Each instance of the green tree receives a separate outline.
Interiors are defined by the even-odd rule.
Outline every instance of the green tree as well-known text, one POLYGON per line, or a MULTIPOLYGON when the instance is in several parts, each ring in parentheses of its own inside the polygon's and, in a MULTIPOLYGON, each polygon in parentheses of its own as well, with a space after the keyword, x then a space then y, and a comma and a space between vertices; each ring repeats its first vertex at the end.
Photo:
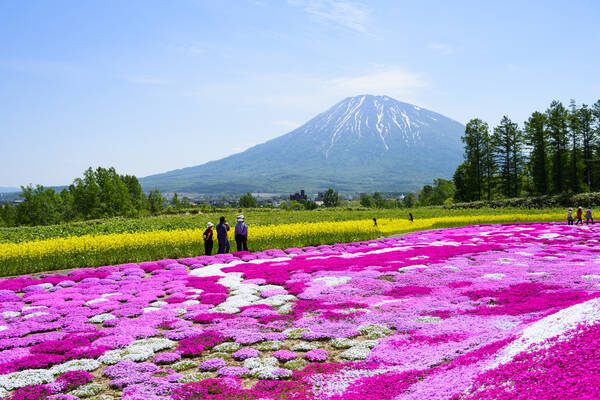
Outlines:
POLYGON ((248 192, 239 199, 239 207, 244 208, 254 208, 258 207, 258 201, 252 194, 248 192))
POLYGON ((18 225, 17 218, 17 214, 15 206, 8 202, 3 203, 5 204, 0 205, 0 220, 4 226, 9 227, 18 225))
POLYGON ((506 197, 518 197, 520 190, 520 177, 523 158, 522 151, 522 133, 517 124, 513 122, 505 115, 498 126, 494 130, 494 153, 496 158, 496 162, 500 170, 500 191, 506 197))
POLYGON ((386 202, 380 192, 374 192, 372 199, 373 197, 374 206, 378 208, 384 208, 386 202))
POLYGON ((154 215, 159 214, 164 208, 165 200, 161 193, 158 189, 154 189, 150 191, 148 196, 149 210, 154 215))
POLYGON ((454 201, 459 202, 465 202, 470 200, 469 189, 467 185, 466 177, 467 173, 467 166, 463 161, 457 168, 453 176, 453 180, 455 187, 454 201))
POLYGON ((22 193, 18 194, 22 198, 22 202, 17 207, 17 220, 20 225, 45 225, 56 224, 62 221, 62 203, 60 195, 50 188, 45 188, 39 184, 34 188, 30 185, 25 187, 21 187, 22 193))
POLYGON ((323 202, 325 207, 335 207, 339 205, 340 201, 338 192, 330 188, 324 193, 323 198, 323 202))
POLYGON ((588 182, 588 176, 592 188, 596 189, 598 187, 597 174, 592 163, 584 161, 594 159, 594 148, 598 137, 597 132, 594 128, 594 110, 589 108, 585 103, 577 111, 577 116, 580 132, 581 133, 583 158, 584 162, 582 180, 586 189, 588 182))
POLYGON ((560 101, 553 101, 546 112, 547 118, 547 123, 549 142, 549 147, 551 151, 550 155, 552 162, 550 175, 553 193, 563 193, 567 188, 565 182, 565 171, 567 164, 567 128, 568 112, 560 101))
POLYGON ((407 208, 411 208, 416 206, 417 204, 417 198, 415 194, 414 193, 410 193, 406 195, 403 200, 404 206, 407 208))
POLYGON ((488 124, 479 119, 473 119, 466 124, 465 135, 461 138, 465 146, 465 168, 465 187, 468 194, 468 200, 481 200, 484 192, 488 192, 491 197, 491 181, 489 181, 489 177, 485 175, 486 167, 485 160, 489 161, 489 156, 491 149, 488 124))
POLYGON ((548 182, 548 165, 547 132, 546 128, 547 118, 545 114, 535 111, 525 123, 524 136, 524 141, 529 150, 529 158, 528 167, 532 182, 533 190, 533 194, 538 195, 543 195, 549 193, 548 182))
POLYGON ((178 208, 182 205, 181 204, 179 200, 178 194, 175 191, 171 199, 171 203, 174 207, 178 208))
POLYGON ((363 196, 360 201, 361 206, 368 208, 370 208, 374 207, 375 203, 372 196, 368 194, 367 194, 363 196))
POLYGON ((579 193, 581 190, 585 181, 583 174, 584 166, 582 158, 583 154, 582 148, 582 133, 580 115, 580 110, 577 106, 573 98, 570 102, 570 110, 568 113, 568 137, 570 144, 570 149, 567 176, 568 190, 572 193, 579 193))

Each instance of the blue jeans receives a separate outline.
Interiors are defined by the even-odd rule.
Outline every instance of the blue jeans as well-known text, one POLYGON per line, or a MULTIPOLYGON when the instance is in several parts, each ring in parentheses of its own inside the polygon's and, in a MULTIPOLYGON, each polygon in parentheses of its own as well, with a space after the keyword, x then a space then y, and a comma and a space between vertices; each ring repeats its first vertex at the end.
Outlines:
POLYGON ((228 239, 222 239, 218 240, 218 254, 230 253, 230 244, 228 239))

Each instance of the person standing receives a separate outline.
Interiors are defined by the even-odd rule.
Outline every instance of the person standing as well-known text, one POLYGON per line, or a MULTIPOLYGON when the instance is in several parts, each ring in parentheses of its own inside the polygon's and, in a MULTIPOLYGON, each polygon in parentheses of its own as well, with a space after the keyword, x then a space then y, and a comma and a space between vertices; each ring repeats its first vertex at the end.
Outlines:
POLYGON ((582 212, 582 207, 579 207, 577 211, 577 220, 575 224, 575 225, 579 224, 583 224, 582 220, 583 210, 582 212))
POLYGON ((592 215, 592 211, 591 207, 589 207, 586 212, 585 216, 586 220, 586 224, 589 224, 590 219, 591 221, 591 223, 594 224, 594 221, 592 215))
POLYGON ((219 248, 218 249, 218 254, 230 253, 230 246, 228 236, 228 232, 230 229, 229 223, 228 225, 224 216, 220 217, 220 223, 216 227, 218 243, 219 248))
POLYGON ((235 239, 237 247, 237 251, 248 251, 247 243, 248 231, 248 227, 244 221, 245 217, 241 215, 237 217, 237 223, 235 227, 235 239))
POLYGON ((411 222, 415 221, 414 220, 413 216, 411 212, 409 212, 409 221, 411 222))
POLYGON ((568 220, 568 225, 573 225, 573 221, 572 208, 569 208, 568 211, 567 222, 568 220))
POLYGON ((212 228, 214 227, 213 223, 209 222, 208 221, 207 228, 203 234, 204 243, 205 251, 205 255, 209 256, 212 254, 213 244, 213 235, 214 233, 212 228))

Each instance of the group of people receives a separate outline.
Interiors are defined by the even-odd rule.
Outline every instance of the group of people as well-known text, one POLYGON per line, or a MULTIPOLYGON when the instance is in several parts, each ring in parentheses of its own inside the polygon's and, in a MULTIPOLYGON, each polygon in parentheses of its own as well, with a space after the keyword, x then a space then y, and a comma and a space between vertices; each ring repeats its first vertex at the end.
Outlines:
MULTIPOLYGON (((226 218, 222 216, 219 223, 215 228, 217 234, 218 248, 217 254, 230 253, 230 243, 228 237, 228 232, 230 231, 230 227, 226 220, 226 218)), ((244 215, 239 215, 237 218, 237 223, 235 227, 235 238, 237 249, 237 251, 248 251, 248 227, 245 221, 244 215)), ((212 222, 208 222, 207 227, 203 234, 205 249, 205 255, 212 256, 214 234, 213 229, 214 225, 212 222)))
MULTIPOLYGON (((567 217, 568 225, 572 225, 583 224, 583 211, 582 207, 578 207, 576 215, 576 221, 574 224, 574 219, 572 211, 573 211, 572 208, 569 208, 567 217)), ((592 215, 592 210, 590 206, 585 213, 586 224, 589 224, 590 220, 593 225, 594 221, 592 215)))

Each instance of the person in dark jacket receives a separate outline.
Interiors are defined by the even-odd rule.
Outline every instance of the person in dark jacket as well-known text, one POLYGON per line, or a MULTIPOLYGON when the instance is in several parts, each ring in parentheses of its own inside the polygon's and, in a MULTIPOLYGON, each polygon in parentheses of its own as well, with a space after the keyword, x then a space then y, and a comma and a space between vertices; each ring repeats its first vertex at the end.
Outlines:
POLYGON ((583 213, 582 207, 579 207, 577 211, 577 220, 575 224, 576 225, 580 224, 583 225, 582 217, 583 213))
POLYGON ((415 221, 414 220, 412 213, 409 212, 409 221, 411 222, 415 221))
POLYGON ((213 235, 214 233, 212 227, 213 229, 213 223, 209 222, 208 221, 207 228, 203 234, 204 243, 205 249, 205 255, 209 256, 212 254, 213 244, 213 235))
POLYGON ((237 223, 235 227, 235 239, 237 247, 237 251, 248 251, 247 241, 248 237, 248 227, 244 221, 245 219, 243 215, 237 216, 237 223))
POLYGON ((229 223, 228 225, 224 216, 220 217, 220 223, 216 227, 218 243, 219 248, 218 249, 218 254, 230 253, 230 246, 228 238, 228 232, 230 229, 229 223))

